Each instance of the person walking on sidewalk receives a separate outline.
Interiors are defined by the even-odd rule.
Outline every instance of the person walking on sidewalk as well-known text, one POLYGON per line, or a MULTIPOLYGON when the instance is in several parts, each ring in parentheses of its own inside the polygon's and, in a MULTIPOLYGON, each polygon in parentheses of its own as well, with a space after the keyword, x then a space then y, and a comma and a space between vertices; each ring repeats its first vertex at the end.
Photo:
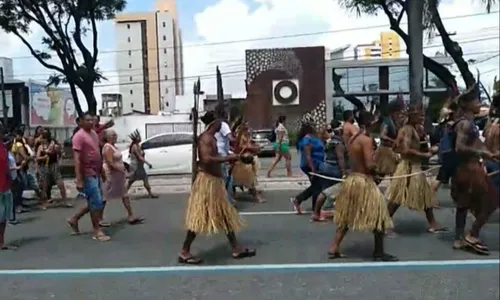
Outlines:
POLYGON ((209 112, 201 118, 202 122, 207 126, 205 130, 198 139, 198 152, 199 156, 198 167, 198 172, 189 197, 185 223, 187 230, 186 236, 181 251, 178 256, 179 263, 190 264, 198 264, 203 261, 199 258, 195 257, 191 252, 191 246, 197 234, 213 234, 223 231, 226 235, 232 248, 232 258, 239 259, 255 256, 257 251, 250 249, 245 249, 238 242, 235 234, 243 225, 237 210, 229 202, 227 198, 228 194, 225 187, 221 165, 223 163, 237 161, 240 156, 233 154, 229 154, 225 156, 218 155, 215 134, 220 131, 222 121, 209 112))
POLYGON ((88 204, 83 207, 72 217, 67 220, 68 225, 71 227, 75 235, 80 233, 78 225, 79 221, 85 214, 90 213, 93 229, 93 239, 99 241, 107 241, 111 239, 102 230, 100 224, 104 207, 100 186, 100 175, 106 182, 105 174, 102 173, 102 161, 99 146, 99 138, 96 132, 93 130, 94 122, 93 116, 89 113, 85 113, 81 118, 80 124, 81 129, 72 137, 77 190, 85 195, 88 204))
POLYGON ((293 177, 291 166, 291 155, 289 147, 289 137, 287 128, 285 126, 286 116, 280 116, 277 121, 274 131, 274 135, 275 141, 273 141, 273 148, 275 152, 275 158, 272 163, 267 172, 267 177, 271 177, 271 173, 282 158, 285 158, 286 168, 288 177, 293 177))

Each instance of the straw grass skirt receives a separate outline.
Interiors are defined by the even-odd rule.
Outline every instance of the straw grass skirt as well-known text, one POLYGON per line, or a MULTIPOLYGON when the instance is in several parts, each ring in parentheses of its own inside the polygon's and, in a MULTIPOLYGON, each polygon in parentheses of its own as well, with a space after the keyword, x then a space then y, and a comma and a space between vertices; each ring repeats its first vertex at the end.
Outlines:
POLYGON ((375 151, 374 158, 376 166, 376 170, 379 174, 390 175, 394 174, 396 170, 398 163, 399 159, 398 155, 394 152, 392 148, 384 146, 381 146, 375 151))
POLYGON ((240 161, 238 161, 233 164, 232 170, 232 174, 233 185, 242 187, 251 188, 256 185, 256 173, 254 163, 250 164, 245 164, 240 161))
POLYGON ((242 221, 237 210, 230 204, 224 182, 222 178, 214 176, 199 170, 195 181, 192 186, 191 193, 189 198, 185 224, 187 229, 196 233, 209 235, 221 232, 227 233, 239 231, 243 225, 242 221))
POLYGON ((336 197, 334 219, 338 227, 347 227, 356 231, 374 231, 372 230, 383 231, 393 227, 393 223, 389 215, 386 202, 384 197, 375 183, 373 179, 363 174, 353 173, 347 177, 345 181, 341 184, 340 190, 336 197))
POLYGON ((406 160, 402 160, 398 165, 396 170, 393 176, 396 177, 422 172, 420 174, 408 177, 392 179, 385 193, 386 198, 392 203, 395 203, 413 210, 421 211, 432 207, 432 198, 433 196, 432 189, 424 174, 421 169, 421 164, 417 162, 406 160))

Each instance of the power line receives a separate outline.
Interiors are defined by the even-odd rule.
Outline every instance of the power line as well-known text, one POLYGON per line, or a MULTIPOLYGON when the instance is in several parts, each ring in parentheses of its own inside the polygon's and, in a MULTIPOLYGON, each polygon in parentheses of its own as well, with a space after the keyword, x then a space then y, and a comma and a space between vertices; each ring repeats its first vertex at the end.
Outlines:
MULTIPOLYGON (((126 69, 104 70, 100 70, 102 73, 107 72, 122 72, 127 74, 119 74, 111 76, 105 76, 108 78, 125 77, 134 76, 138 76, 143 74, 143 72, 134 75, 127 72, 128 71, 141 71, 145 69, 141 68, 133 68, 131 69, 126 69)), ((476 39, 461 41, 457 41, 460 45, 479 42, 486 41, 494 39, 498 39, 498 36, 494 36, 492 37, 487 37, 476 39)), ((54 71, 53 73, 23 74, 16 74, 16 77, 45 76, 50 76, 56 74, 54 71)), ((468 53, 464 53, 464 55, 474 55, 492 53, 498 53, 498 50, 494 51, 491 50, 487 51, 483 51, 468 53)), ((335 61, 353 59, 357 58, 356 54, 351 56, 345 56, 341 58, 335 58, 327 61, 335 61)), ((381 55, 385 55, 385 54, 405 52, 408 50, 406 49, 401 49, 397 51, 390 51, 382 52, 381 55)), ((247 64, 231 64, 226 66, 221 65, 218 67, 245 67, 247 64)), ((439 44, 433 45, 427 45, 422 48, 427 49, 441 47, 443 46, 439 44)), ((158 70, 158 68, 150 68, 150 70, 158 70)), ((160 69, 169 69, 167 67, 160 69)), ((239 61, 245 61, 243 59, 239 61)))
MULTIPOLYGON (((128 69, 106 70, 107 71, 101 70, 101 72, 122 72, 127 74, 120 74, 108 76, 104 76, 107 78, 113 78, 128 77, 141 76, 145 72, 139 72, 144 70, 143 68, 135 68, 133 69, 128 69), (127 71, 136 71, 141 73, 136 74, 132 73, 128 73, 127 71)), ((462 45, 464 44, 475 43, 479 42, 493 39, 497 39, 497 37, 489 37, 485 38, 463 41, 458 41, 458 43, 462 45)), ((466 53, 463 54, 464 56, 469 55, 475 55, 493 53, 498 53, 498 49, 496 50, 480 51, 476 52, 466 53)), ((20 75, 16 74, 16 78, 21 76, 25 77, 36 76, 50 76, 56 73, 40 73, 38 74, 24 74, 20 75)), ((352 59, 357 57, 353 55, 351 56, 345 56, 341 58, 337 58, 328 60, 329 61, 340 61, 352 59)), ((232 64, 228 65, 220 65, 219 68, 230 67, 246 67, 246 64, 232 64)), ((382 52, 381 55, 393 53, 405 52, 407 49, 401 49, 397 51, 390 51, 382 52)), ((427 49, 433 48, 442 47, 442 45, 429 45, 422 48, 427 49)), ((158 70, 158 68, 149 68, 154 70, 158 70)), ((176 80, 175 77, 169 80, 176 80)), ((48 78, 43 78, 41 80, 45 80, 48 78)), ((34 77, 29 79, 35 79, 34 77)), ((475 62, 480 63, 481 62, 475 62)))
MULTIPOLYGON (((330 34, 347 32, 363 30, 368 30, 378 28, 386 28, 390 25, 386 24, 381 24, 379 25, 356 27, 335 30, 314 32, 267 37, 226 41, 218 42, 203 43, 179 46, 172 46, 157 48, 146 49, 152 51, 167 49, 193 48, 200 47, 215 46, 219 45, 243 43, 261 41, 271 40, 292 38, 309 36, 330 34)), ((493 11, 491 12, 478 13, 472 14, 468 14, 442 18, 442 20, 448 20, 466 18, 486 15, 491 14, 496 14, 500 11, 493 11)), ((147 50, 141 47, 141 49, 100 51, 99 54, 110 53, 133 52, 147 50)), ((35 58, 32 56, 21 56, 17 57, 11 57, 11 59, 30 59, 35 58)), ((402 26, 407 23, 401 23, 402 26)))

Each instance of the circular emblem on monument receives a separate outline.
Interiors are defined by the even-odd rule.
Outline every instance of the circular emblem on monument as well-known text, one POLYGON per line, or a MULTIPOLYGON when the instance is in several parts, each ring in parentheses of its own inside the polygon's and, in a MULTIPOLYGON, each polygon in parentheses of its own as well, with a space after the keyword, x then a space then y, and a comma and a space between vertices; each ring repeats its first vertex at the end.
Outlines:
POLYGON ((290 104, 296 100, 298 96, 298 89, 297 85, 293 82, 288 80, 283 80, 276 84, 276 85, 273 92, 274 94, 274 98, 280 103, 286 105, 286 104, 290 104))

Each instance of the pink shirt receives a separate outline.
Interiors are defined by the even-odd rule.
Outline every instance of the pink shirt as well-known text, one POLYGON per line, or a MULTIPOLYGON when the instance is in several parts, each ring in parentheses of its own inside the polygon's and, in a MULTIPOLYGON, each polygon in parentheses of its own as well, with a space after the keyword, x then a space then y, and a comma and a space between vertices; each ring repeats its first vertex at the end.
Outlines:
POLYGON ((85 130, 78 130, 75 134, 72 139, 72 143, 73 151, 79 152, 81 160, 80 162, 85 176, 99 176, 102 165, 102 158, 100 154, 99 139, 98 134, 92 129, 89 133, 85 130))

